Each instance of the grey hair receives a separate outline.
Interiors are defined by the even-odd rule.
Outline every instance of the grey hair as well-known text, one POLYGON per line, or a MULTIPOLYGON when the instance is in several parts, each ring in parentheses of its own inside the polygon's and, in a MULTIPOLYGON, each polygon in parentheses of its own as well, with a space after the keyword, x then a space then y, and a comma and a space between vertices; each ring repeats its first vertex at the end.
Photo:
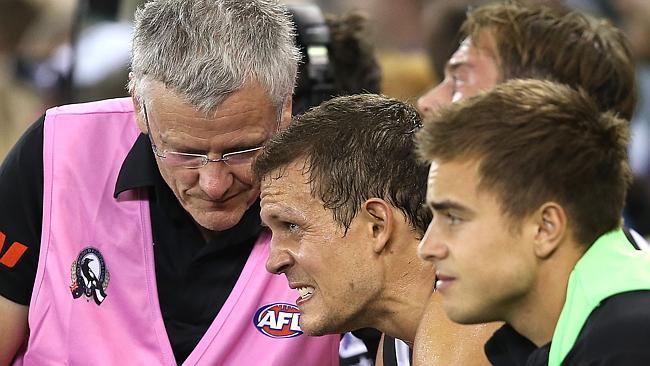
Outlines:
POLYGON ((160 82, 180 95, 200 111, 207 113, 215 111, 217 106, 232 93, 240 89, 248 81, 258 81, 267 92, 273 104, 279 109, 288 96, 292 94, 295 82, 299 52, 294 43, 294 30, 290 16, 285 7, 272 0, 152 0, 136 12, 131 67, 132 75, 128 86, 130 93, 140 99, 145 93, 146 81, 153 80, 160 82))

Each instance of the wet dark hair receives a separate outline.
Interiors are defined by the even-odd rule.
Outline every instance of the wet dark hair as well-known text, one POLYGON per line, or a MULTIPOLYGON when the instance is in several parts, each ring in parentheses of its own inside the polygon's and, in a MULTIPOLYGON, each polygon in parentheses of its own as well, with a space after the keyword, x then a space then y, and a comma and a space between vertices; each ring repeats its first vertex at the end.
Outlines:
POLYGON ((431 219, 431 213, 423 205, 425 201, 428 165, 418 160, 414 150, 414 132, 422 125, 417 110, 403 102, 371 93, 333 98, 295 118, 289 127, 280 132, 267 143, 253 165, 253 172, 257 179, 262 179, 277 171, 282 176, 282 168, 301 158, 305 159, 312 195, 323 201, 326 208, 332 210, 334 220, 347 230, 364 202, 373 197, 382 198, 403 212, 415 232, 422 236, 431 219))

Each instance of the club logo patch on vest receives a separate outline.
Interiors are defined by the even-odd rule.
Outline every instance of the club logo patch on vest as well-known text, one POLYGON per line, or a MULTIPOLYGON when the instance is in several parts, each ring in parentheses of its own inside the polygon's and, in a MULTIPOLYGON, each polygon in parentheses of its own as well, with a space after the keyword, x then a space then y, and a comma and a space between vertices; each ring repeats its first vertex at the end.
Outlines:
POLYGON ((95 248, 91 247, 87 247, 80 252, 76 260, 72 263, 71 272, 72 283, 70 288, 73 298, 76 299, 83 295, 87 301, 93 300, 98 306, 106 299, 106 289, 109 282, 110 276, 105 264, 104 259, 100 252, 95 248))
POLYGON ((253 319, 254 326, 264 335, 274 338, 289 338, 298 336, 304 333, 299 326, 300 311, 298 307, 294 305, 285 303, 272 303, 264 306, 258 309, 253 319))

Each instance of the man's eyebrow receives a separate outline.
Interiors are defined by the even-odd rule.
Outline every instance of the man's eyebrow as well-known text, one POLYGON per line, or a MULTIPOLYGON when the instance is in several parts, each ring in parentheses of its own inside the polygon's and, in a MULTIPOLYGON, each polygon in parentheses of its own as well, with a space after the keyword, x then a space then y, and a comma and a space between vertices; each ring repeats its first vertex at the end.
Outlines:
POLYGON ((468 62, 465 60, 451 62, 451 60, 445 64, 445 73, 452 73, 457 71, 458 69, 469 66, 468 62))
POLYGON ((266 207, 263 211, 268 218, 273 219, 277 219, 283 216, 294 216, 298 214, 295 210, 282 204, 275 203, 266 207))
POLYGON ((453 201, 446 200, 439 202, 432 202, 428 203, 429 207, 436 211, 447 211, 451 210, 470 213, 473 211, 468 208, 458 203, 453 201))
POLYGON ((448 62, 446 66, 447 70, 450 72, 452 72, 456 70, 460 67, 466 64, 464 61, 458 61, 454 62, 448 62))

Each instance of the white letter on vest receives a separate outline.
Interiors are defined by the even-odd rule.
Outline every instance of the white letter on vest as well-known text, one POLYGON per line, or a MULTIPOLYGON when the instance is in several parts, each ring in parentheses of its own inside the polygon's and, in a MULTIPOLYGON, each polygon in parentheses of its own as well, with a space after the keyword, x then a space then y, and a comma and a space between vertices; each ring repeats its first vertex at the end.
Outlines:
POLYGON ((263 327, 268 325, 271 329, 278 329, 274 311, 269 310, 266 313, 258 323, 258 327, 263 327))

